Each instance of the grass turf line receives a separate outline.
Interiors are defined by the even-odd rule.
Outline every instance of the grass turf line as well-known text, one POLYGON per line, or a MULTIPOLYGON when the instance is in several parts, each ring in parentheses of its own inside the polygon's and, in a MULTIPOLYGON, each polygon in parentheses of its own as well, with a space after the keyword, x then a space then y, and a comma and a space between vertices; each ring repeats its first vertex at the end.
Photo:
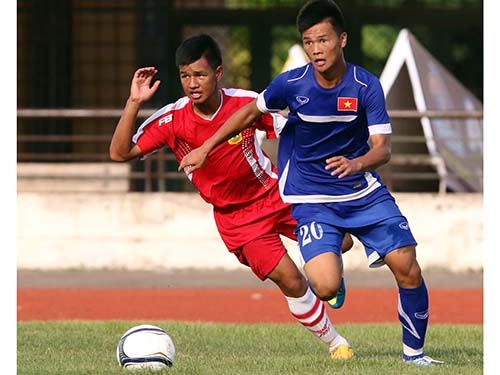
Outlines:
MULTIPOLYGON (((177 355, 172 369, 154 373, 214 375, 261 374, 265 375, 330 374, 334 371, 340 374, 422 374, 465 374, 470 375, 483 373, 483 325, 430 325, 426 341, 426 353, 437 359, 445 360, 446 364, 425 369, 404 364, 401 359, 401 326, 397 324, 343 324, 336 327, 337 331, 349 340, 356 354, 355 359, 341 362, 333 361, 329 358, 326 347, 298 324, 246 324, 192 323, 161 321, 53 321, 49 322, 17 322, 17 375, 46 375, 125 374, 116 361, 116 346, 122 334, 133 326, 146 323, 160 326, 170 334, 176 346, 177 355)), ((140 371, 141 375, 153 372, 140 371)))

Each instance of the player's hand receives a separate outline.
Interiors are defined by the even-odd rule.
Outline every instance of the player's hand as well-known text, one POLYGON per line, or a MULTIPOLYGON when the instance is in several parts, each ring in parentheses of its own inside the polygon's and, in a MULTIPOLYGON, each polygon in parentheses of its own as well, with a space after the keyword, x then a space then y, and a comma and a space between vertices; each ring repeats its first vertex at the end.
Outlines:
POLYGON ((178 169, 178 171, 184 170, 187 175, 192 173, 203 166, 209 153, 203 149, 203 146, 193 150, 189 153, 182 159, 178 169))
POLYGON ((325 168, 327 170, 334 170, 330 173, 333 177, 337 175, 339 179, 344 177, 358 173, 362 169, 361 164, 353 159, 348 159, 343 156, 335 156, 330 158, 326 159, 327 164, 325 168))
POLYGON ((132 80, 130 91, 130 95, 129 100, 137 104, 141 104, 149 100, 157 90, 160 84, 159 80, 155 81, 151 87, 151 81, 158 71, 155 67, 145 67, 139 69, 136 71, 132 80))

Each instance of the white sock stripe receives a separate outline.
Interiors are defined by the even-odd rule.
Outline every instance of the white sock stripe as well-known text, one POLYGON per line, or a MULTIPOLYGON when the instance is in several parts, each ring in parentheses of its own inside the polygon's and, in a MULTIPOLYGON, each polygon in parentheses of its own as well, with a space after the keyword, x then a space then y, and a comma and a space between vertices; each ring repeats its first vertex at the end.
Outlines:
POLYGON ((408 356, 414 356, 418 355, 423 354, 423 347, 418 349, 415 349, 403 344, 403 353, 408 356))
POLYGON ((330 350, 337 344, 332 344, 338 335, 326 312, 323 301, 320 301, 310 288, 308 289, 303 297, 296 298, 286 297, 288 302, 289 308, 292 314, 296 317, 297 321, 301 324, 310 332, 328 346, 329 346, 330 350), (298 319, 297 316, 307 316, 307 318, 298 319))
POLYGON ((319 323, 323 321, 326 314, 323 302, 322 303, 321 300, 316 309, 309 317, 302 319, 297 319, 300 323, 305 324, 309 324, 320 318, 322 315, 322 318, 319 323))
POLYGON ((296 315, 302 315, 309 312, 313 307, 316 301, 316 297, 309 287, 304 295, 304 296, 296 298, 286 296, 289 306, 291 312, 296 315))

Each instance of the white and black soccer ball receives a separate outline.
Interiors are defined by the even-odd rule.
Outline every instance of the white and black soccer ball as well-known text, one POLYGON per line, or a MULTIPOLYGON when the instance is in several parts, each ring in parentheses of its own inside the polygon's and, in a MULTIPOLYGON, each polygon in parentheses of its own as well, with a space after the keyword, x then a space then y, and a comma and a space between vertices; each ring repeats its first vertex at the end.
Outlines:
POLYGON ((152 325, 144 324, 133 327, 123 334, 119 341, 117 348, 117 360, 121 367, 128 369, 140 369, 161 370, 173 366, 173 364, 176 352, 174 344, 171 338, 163 329, 152 325))

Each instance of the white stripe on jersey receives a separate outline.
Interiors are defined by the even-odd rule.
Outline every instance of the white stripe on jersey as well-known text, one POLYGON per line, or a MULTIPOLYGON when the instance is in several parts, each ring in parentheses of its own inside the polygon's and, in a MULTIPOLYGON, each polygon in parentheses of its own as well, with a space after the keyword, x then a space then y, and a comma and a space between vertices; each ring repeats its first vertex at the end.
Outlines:
POLYGON ((370 135, 379 134, 391 134, 392 132, 392 128, 390 123, 385 123, 387 124, 378 124, 370 125, 368 126, 369 132, 370 135))
POLYGON ((362 85, 366 87, 368 86, 367 84, 359 80, 358 79, 356 73, 356 66, 354 66, 353 73, 353 74, 355 81, 362 85))
POLYGON ((302 79, 306 74, 308 70, 310 65, 308 64, 307 64, 303 74, 300 76, 299 77, 287 80, 287 82, 291 82, 302 79))
POLYGON ((177 110, 183 108, 189 101, 189 97, 185 96, 173 103, 168 104, 161 108, 150 116, 142 123, 133 137, 132 140, 136 144, 138 139, 144 131, 144 128, 150 123, 159 117, 168 112, 173 110, 177 110))
POLYGON ((324 203, 343 202, 355 200, 364 197, 382 185, 380 183, 370 172, 365 172, 364 176, 367 183, 367 188, 351 194, 339 195, 285 195, 284 190, 288 173, 290 161, 288 161, 279 180, 279 186, 282 199, 285 203, 324 203))
MULTIPOLYGON (((258 181, 267 189, 269 188, 269 178, 276 180, 278 177, 272 170, 271 162, 263 153, 258 141, 256 134, 253 135, 253 137, 247 137, 243 133, 243 140, 241 143, 242 152, 247 162, 254 174, 258 181), (255 147, 256 155, 254 155, 252 148, 251 142, 252 142, 251 138, 253 138, 253 147, 255 147), (255 156, 258 156, 256 161, 255 156)), ((251 130, 247 129, 243 132, 248 132, 251 130)))
POLYGON ((356 119, 358 115, 350 115, 328 116, 317 116, 305 115, 298 112, 297 113, 301 120, 309 122, 317 123, 338 122, 350 122, 356 119))
POLYGON ((279 138, 279 136, 281 133, 286 124, 288 119, 284 116, 280 114, 272 113, 271 114, 271 115, 273 119, 273 124, 275 132, 275 133, 279 138))
POLYGON ((250 97, 255 98, 259 95, 255 92, 250 90, 241 89, 237 88, 222 88, 222 89, 226 95, 230 96, 241 97, 250 97))
POLYGON ((274 179, 278 178, 277 174, 272 171, 272 163, 270 159, 265 156, 260 145, 258 141, 257 136, 254 136, 254 145, 258 159, 258 163, 261 167, 262 171, 263 169, 267 175, 274 179))

